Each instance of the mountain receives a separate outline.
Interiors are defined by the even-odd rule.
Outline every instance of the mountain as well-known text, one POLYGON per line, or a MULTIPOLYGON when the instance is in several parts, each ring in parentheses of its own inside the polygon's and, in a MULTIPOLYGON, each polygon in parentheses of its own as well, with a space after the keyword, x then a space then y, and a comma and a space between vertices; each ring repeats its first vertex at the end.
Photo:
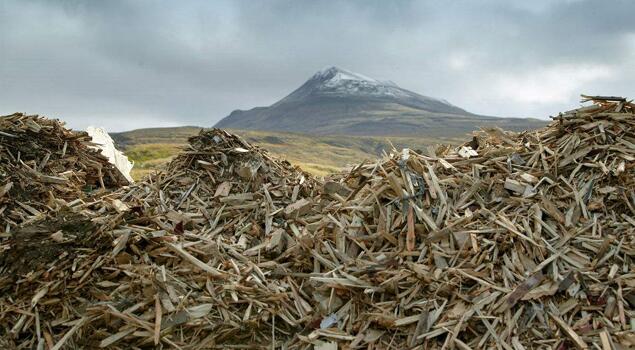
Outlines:
POLYGON ((317 135, 340 134, 352 135, 429 136, 453 137, 465 134, 480 127, 498 126, 510 130, 534 129, 545 125, 545 121, 523 118, 500 118, 473 114, 444 100, 421 95, 402 88, 389 81, 382 81, 335 67, 320 70, 301 86, 283 99, 267 107, 257 107, 247 111, 236 110, 215 125, 220 128, 298 132, 317 135))

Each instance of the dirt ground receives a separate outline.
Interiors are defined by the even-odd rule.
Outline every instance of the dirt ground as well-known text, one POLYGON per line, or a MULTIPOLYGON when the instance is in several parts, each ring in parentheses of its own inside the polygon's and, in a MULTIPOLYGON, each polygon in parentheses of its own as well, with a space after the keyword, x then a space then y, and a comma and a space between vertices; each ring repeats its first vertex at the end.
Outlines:
POLYGON ((59 259, 64 253, 68 253, 78 250, 72 249, 81 246, 95 247, 100 242, 93 242, 95 238, 93 234, 95 227, 90 221, 76 214, 70 213, 56 217, 54 220, 46 220, 19 230, 15 232, 10 243, 10 249, 0 257, 0 265, 8 266, 8 273, 17 278, 30 272, 44 268, 59 259), (50 236, 54 234, 55 240, 50 236))

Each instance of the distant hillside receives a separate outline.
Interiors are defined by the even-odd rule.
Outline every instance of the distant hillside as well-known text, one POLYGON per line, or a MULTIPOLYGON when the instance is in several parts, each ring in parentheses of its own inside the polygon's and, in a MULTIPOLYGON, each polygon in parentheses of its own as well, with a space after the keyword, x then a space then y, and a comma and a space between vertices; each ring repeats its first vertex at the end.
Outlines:
POLYGON ((332 67, 318 72, 300 87, 288 96, 268 107, 258 107, 247 111, 237 110, 216 124, 216 127, 225 128, 309 133, 315 135, 332 135, 339 134, 354 135, 448 137, 462 136, 481 127, 498 126, 504 129, 517 131, 536 128, 546 125, 546 121, 522 118, 500 118, 473 114, 446 101, 425 96, 401 88, 392 82, 381 81, 335 67, 332 67))
POLYGON ((147 128, 139 129, 123 132, 113 133, 109 133, 117 145, 125 148, 127 145, 146 144, 156 143, 171 144, 183 144, 187 142, 187 138, 196 134, 202 129, 201 127, 191 126, 185 126, 181 127, 173 127, 147 128))
MULTIPOLYGON (((353 136, 348 137, 336 136, 313 136, 301 134, 265 131, 233 130, 229 132, 237 133, 251 143, 265 148, 273 154, 288 160, 293 164, 300 166, 305 170, 321 176, 339 170, 349 164, 359 163, 363 160, 374 161, 383 151, 390 152, 392 145, 398 149, 406 147, 425 150, 427 146, 437 144, 459 143, 467 138, 448 138, 353 136)), ((134 176, 138 178, 157 168, 171 159, 186 143, 188 137, 197 133, 201 128, 193 127, 180 127, 176 128, 163 128, 141 129, 120 133, 111 134, 114 140, 135 163, 134 176)))

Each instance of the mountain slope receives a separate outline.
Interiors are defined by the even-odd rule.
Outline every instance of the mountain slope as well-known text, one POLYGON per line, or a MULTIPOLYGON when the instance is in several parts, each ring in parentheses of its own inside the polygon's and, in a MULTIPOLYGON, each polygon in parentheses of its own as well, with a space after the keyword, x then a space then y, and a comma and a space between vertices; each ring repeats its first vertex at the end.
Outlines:
POLYGON ((500 118, 476 115, 442 100, 421 95, 402 88, 391 82, 381 81, 335 67, 331 67, 318 72, 300 87, 281 100, 268 107, 258 107, 247 111, 237 110, 216 124, 216 127, 241 129, 298 132, 320 135, 331 134, 364 135, 440 136, 451 137, 464 134, 481 127, 497 126, 511 130, 531 129, 542 126, 547 122, 534 119, 508 118, 500 118))

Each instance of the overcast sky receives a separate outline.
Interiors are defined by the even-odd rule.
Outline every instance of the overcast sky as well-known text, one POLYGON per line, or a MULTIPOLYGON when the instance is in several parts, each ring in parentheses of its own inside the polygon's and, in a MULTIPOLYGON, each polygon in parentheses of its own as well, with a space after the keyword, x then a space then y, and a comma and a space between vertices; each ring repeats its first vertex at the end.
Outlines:
POLYGON ((112 131, 159 126, 190 125, 210 126, 234 110, 269 105, 288 94, 322 67, 335 65, 381 80, 391 80, 402 87, 429 96, 443 98, 474 113, 503 116, 531 116, 544 118, 579 105, 579 93, 635 96, 635 1, 209 1, 56 1, 0 0, 0 115, 19 111, 64 119, 73 129, 98 124, 112 131))

